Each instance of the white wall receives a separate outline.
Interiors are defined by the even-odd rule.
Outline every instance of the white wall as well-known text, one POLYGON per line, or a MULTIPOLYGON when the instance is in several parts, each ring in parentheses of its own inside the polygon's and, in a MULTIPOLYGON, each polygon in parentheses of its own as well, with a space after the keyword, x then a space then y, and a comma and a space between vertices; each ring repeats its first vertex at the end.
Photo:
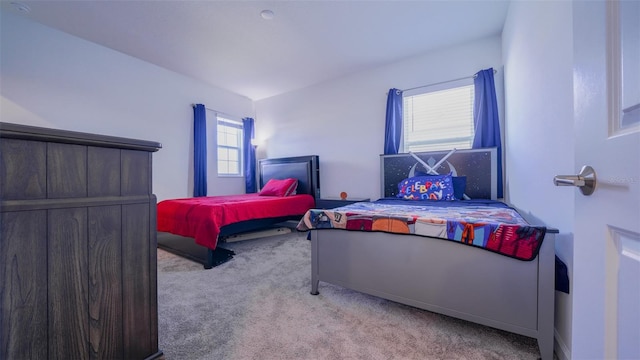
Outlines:
POLYGON ((501 39, 497 36, 462 45, 436 51, 378 68, 324 83, 304 89, 255 102, 256 118, 256 137, 263 143, 258 149, 258 158, 309 155, 320 155, 321 193, 323 197, 338 197, 341 191, 346 191, 350 197, 366 197, 377 200, 380 196, 379 156, 383 151, 387 91, 391 88, 404 89, 473 75, 479 70, 491 67, 499 71, 495 78, 499 105, 503 99, 501 39))
MULTIPOLYGON (((160 199, 191 196, 193 187, 193 116, 192 103, 202 103, 213 109, 240 117, 253 116, 253 105, 250 99, 194 80, 126 55, 36 23, 6 11, 1 13, 0 90, 0 113, 2 122, 14 123, 140 139, 160 142, 164 148, 153 155, 153 191, 160 199)), ((210 195, 244 193, 244 180, 240 178, 218 178, 215 174, 215 151, 209 150, 208 190, 210 195)), ((209 148, 214 149, 212 145, 215 121, 211 118, 208 122, 209 148)))
MULTIPOLYGON (((506 193, 507 200, 533 221, 559 229, 560 233, 556 238, 556 254, 569 266, 570 278, 573 261, 574 191, 568 188, 554 186, 552 180, 555 175, 574 173, 574 139, 572 61, 573 48, 572 9, 571 2, 558 2, 515 1, 511 3, 503 32, 503 50, 505 85, 506 141, 505 145, 507 178, 506 193)), ((572 342, 572 296, 556 291, 556 352, 560 358, 570 358, 572 342)))
MULTIPOLYGON (((572 268, 573 261, 573 192, 552 186, 553 175, 573 172, 572 15, 570 2, 518 2, 511 3, 502 38, 497 36, 441 50, 290 93, 252 103, 249 99, 202 83, 112 50, 37 24, 10 13, 1 12, 0 85, 0 121, 151 140, 162 143, 163 147, 154 157, 154 191, 159 199, 190 196, 192 191, 192 103, 203 103, 208 107, 239 117, 251 116, 255 105, 256 137, 263 142, 258 149, 259 158, 316 154, 320 156, 322 196, 335 198, 343 190, 353 197, 379 198, 379 156, 383 148, 386 91, 393 87, 404 89, 471 75, 481 69, 492 67, 498 70, 496 82, 503 133, 507 199, 530 219, 560 229, 555 252, 572 268)), ((560 346, 556 351, 562 357, 570 357, 572 296, 556 292, 556 328, 560 346)), ((244 191, 244 180, 216 178, 214 158, 209 156, 209 195, 240 193, 244 191)), ((209 120, 208 127, 212 139, 214 122, 209 120)))

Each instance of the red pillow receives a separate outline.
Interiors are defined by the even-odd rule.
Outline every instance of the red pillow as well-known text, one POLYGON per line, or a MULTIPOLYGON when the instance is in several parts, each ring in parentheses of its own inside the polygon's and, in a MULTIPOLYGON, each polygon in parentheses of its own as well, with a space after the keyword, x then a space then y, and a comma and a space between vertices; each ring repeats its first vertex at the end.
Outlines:
POLYGON ((274 196, 283 197, 292 195, 296 194, 297 184, 298 186, 298 180, 294 178, 288 178, 286 179, 270 179, 261 190, 259 193, 260 196, 274 196))

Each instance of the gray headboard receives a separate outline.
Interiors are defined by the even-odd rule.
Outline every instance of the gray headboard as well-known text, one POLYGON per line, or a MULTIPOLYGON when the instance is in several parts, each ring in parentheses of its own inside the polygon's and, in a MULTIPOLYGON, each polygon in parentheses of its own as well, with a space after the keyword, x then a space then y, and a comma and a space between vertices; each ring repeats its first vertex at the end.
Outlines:
MULTIPOLYGON (((456 150, 434 170, 439 174, 444 174, 452 172, 453 176, 467 176, 467 182, 465 194, 470 198, 490 199, 497 200, 497 148, 478 149, 456 150)), ((416 171, 428 172, 426 168, 415 158, 409 152, 395 155, 380 155, 381 183, 381 197, 393 197, 398 193, 397 184, 404 179, 413 176, 416 171)), ((437 151, 413 153, 431 167, 435 165, 448 155, 450 151, 437 151)))
POLYGON ((259 183, 260 189, 272 178, 277 179, 294 178, 298 179, 297 194, 311 194, 317 201, 320 197, 319 178, 319 157, 316 155, 305 156, 267 159, 259 159, 259 183))

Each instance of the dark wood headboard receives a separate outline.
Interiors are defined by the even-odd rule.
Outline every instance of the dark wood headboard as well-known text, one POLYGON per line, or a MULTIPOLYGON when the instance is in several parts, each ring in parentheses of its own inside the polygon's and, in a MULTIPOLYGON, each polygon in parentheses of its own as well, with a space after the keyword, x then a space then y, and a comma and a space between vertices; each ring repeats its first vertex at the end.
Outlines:
POLYGON ((277 179, 294 178, 298 179, 297 194, 311 194, 317 201, 320 197, 319 176, 319 156, 315 155, 306 156, 266 159, 259 160, 259 184, 261 189, 270 179, 277 179))

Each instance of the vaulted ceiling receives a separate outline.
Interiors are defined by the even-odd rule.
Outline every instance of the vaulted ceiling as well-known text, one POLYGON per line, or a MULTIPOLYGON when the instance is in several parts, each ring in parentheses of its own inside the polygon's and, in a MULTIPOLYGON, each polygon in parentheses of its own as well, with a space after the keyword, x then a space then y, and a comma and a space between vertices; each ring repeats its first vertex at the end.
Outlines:
POLYGON ((184 0, 162 1, 58 1, 2 0, 2 11, 11 11, 48 26, 227 90, 258 100, 425 53, 438 48, 450 46, 501 33, 509 4, 508 0, 439 0, 336 1, 330 0, 303 1, 299 0, 279 1, 206 1, 184 0), (263 10, 271 10, 272 18, 267 20, 260 15, 263 10))

